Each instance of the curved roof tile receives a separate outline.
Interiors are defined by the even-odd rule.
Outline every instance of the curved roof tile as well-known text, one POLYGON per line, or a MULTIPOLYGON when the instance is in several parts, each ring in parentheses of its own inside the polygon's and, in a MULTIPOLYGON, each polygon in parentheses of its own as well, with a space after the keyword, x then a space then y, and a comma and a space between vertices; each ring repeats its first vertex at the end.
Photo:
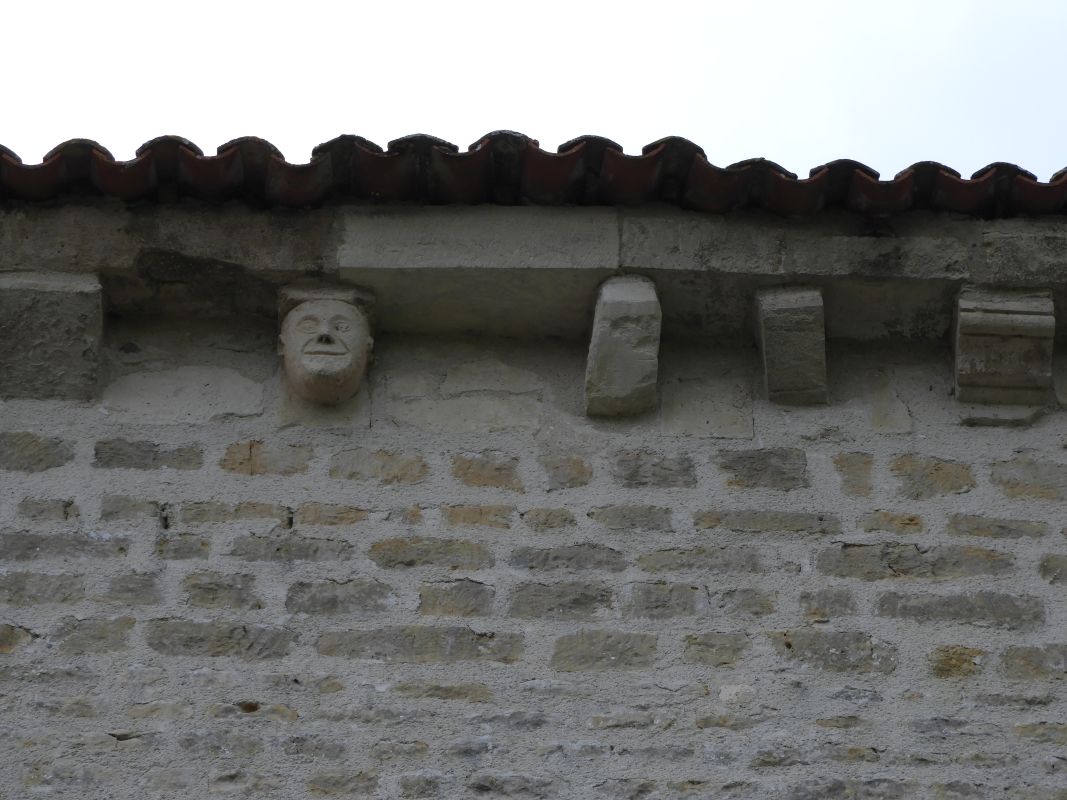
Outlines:
POLYGON ((211 201, 238 199, 257 207, 311 207, 334 201, 441 204, 632 205, 661 202, 718 215, 751 207, 789 216, 807 216, 829 208, 842 208, 869 215, 888 215, 920 208, 987 217, 1067 212, 1067 168, 1045 183, 1014 164, 992 163, 967 178, 937 162, 918 162, 887 181, 863 163, 842 159, 813 168, 804 179, 765 159, 752 159, 721 168, 709 162, 702 148, 683 138, 669 137, 645 146, 639 155, 627 155, 617 143, 599 136, 579 136, 551 152, 521 133, 494 130, 465 149, 422 133, 393 140, 385 149, 361 137, 346 134, 315 147, 307 164, 289 164, 271 142, 249 136, 220 145, 215 155, 206 155, 193 143, 178 136, 163 136, 144 143, 130 161, 118 161, 98 143, 87 140, 69 140, 49 152, 40 164, 24 164, 16 154, 0 145, 0 202, 47 201, 73 194, 111 197, 123 201, 168 202, 185 196, 211 201))

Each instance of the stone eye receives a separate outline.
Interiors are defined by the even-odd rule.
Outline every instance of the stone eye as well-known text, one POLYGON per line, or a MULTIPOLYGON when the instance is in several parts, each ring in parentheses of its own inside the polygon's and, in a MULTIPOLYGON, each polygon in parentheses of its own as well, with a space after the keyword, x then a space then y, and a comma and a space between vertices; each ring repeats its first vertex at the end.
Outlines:
POLYGON ((314 333, 318 327, 318 320, 314 317, 303 317, 298 323, 297 327, 299 331, 306 333, 314 333))
POLYGON ((338 332, 342 333, 347 332, 352 329, 350 323, 344 320, 338 320, 334 322, 334 329, 338 332))

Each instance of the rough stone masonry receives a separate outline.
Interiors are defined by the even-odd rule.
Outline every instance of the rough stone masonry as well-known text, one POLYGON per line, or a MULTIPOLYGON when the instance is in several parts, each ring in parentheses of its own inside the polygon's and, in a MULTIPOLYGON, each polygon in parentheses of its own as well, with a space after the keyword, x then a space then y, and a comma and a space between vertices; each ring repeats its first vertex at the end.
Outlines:
MULTIPOLYGON (((330 251, 277 267, 272 229, 298 223, 232 210, 68 208, 0 212, 0 259, 0 305, 8 316, 50 314, 70 324, 4 327, 0 413, 0 797, 127 798, 223 797, 952 799, 1064 800, 1067 796, 1067 436, 1058 403, 1067 385, 1049 333, 1062 280, 1038 264, 1014 285, 932 260, 928 276, 879 277, 884 308, 847 312, 870 288, 859 261, 775 274, 758 256, 756 229, 793 244, 791 259, 884 246, 820 228, 762 220, 720 223, 679 212, 593 231, 601 216, 573 208, 552 219, 532 208, 523 233, 486 208, 485 238, 475 237, 477 211, 455 211, 456 226, 418 226, 438 211, 411 210, 411 239, 384 224, 394 242, 373 266, 362 210, 325 229, 317 211, 288 247, 330 251), (313 277, 373 288, 378 306, 372 363, 354 399, 319 407, 289 392, 277 350, 277 293, 316 263, 329 265, 313 277), (629 382, 628 416, 587 416, 592 329, 605 278, 633 272, 642 252, 648 260, 637 322, 639 366, 605 338, 629 382), (961 358, 988 400, 1041 397, 1039 405, 968 404, 955 398, 961 358), (968 308, 960 333, 949 336, 960 288, 997 283, 968 308), (248 261, 229 264, 239 246, 210 239, 226 217, 248 261), (1051 291, 1018 311, 1013 290, 1051 291), (1011 369, 1010 348, 1026 351, 1028 369, 1011 369), (732 271, 685 261, 699 251, 732 271), (101 217, 158 215, 107 227, 101 217), (695 240, 720 235, 714 257, 695 240), (62 259, 48 236, 72 239, 62 259), (676 270, 660 261, 676 239, 676 270)), ((931 238, 1001 237, 1017 249, 1029 226, 926 219, 926 236, 898 237, 899 259, 915 272, 931 238)))

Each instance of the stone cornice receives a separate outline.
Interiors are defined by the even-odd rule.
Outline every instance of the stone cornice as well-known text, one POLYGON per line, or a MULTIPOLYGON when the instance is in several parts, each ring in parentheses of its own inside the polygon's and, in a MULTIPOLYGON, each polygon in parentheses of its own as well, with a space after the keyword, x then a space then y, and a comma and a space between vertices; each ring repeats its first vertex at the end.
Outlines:
POLYGON ((1062 299, 1067 249, 1067 228, 1059 217, 988 220, 923 212, 881 220, 830 211, 811 219, 791 220, 754 211, 716 217, 670 208, 337 206, 296 212, 251 210, 240 205, 212 206, 195 203, 135 207, 97 202, 79 204, 0 210, 0 271, 94 273, 103 277, 105 302, 112 308, 161 312, 161 303, 175 302, 183 312, 181 288, 211 287, 202 310, 210 314, 210 297, 228 314, 227 288, 239 296, 238 309, 273 315, 273 288, 307 276, 355 283, 375 291, 382 330, 413 332, 468 332, 517 336, 585 336, 597 287, 609 275, 631 272, 651 276, 660 293, 666 334, 752 340, 752 302, 757 288, 804 283, 823 288, 828 337, 864 340, 901 337, 939 340, 949 332, 955 293, 964 285, 1052 289, 1058 302, 1062 299))

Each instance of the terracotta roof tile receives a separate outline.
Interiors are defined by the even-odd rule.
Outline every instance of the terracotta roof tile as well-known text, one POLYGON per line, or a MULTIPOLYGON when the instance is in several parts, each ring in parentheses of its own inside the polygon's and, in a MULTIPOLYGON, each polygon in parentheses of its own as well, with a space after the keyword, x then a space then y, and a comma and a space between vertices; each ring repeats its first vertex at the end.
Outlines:
POLYGON ((919 208, 988 217, 1067 212, 1067 169, 1045 182, 1012 164, 992 163, 967 179, 938 162, 918 162, 887 181, 862 163, 842 159, 815 168, 802 179, 770 161, 757 158, 722 167, 710 163, 702 149, 686 139, 671 136, 645 146, 640 155, 629 155, 614 141, 596 136, 579 136, 550 153, 524 134, 496 130, 463 150, 448 142, 422 134, 395 139, 386 149, 358 136, 345 135, 315 147, 307 164, 289 164, 269 141, 250 137, 230 141, 208 156, 190 141, 169 135, 144 143, 130 161, 116 161, 106 149, 89 140, 69 140, 48 153, 40 164, 23 164, 16 154, 0 145, 0 203, 56 200, 67 195, 100 195, 124 201, 169 202, 186 196, 209 201, 240 200, 257 207, 307 207, 337 201, 440 204, 633 205, 662 202, 717 215, 751 207, 789 216, 807 216, 829 208, 842 208, 869 215, 889 215, 919 208))

